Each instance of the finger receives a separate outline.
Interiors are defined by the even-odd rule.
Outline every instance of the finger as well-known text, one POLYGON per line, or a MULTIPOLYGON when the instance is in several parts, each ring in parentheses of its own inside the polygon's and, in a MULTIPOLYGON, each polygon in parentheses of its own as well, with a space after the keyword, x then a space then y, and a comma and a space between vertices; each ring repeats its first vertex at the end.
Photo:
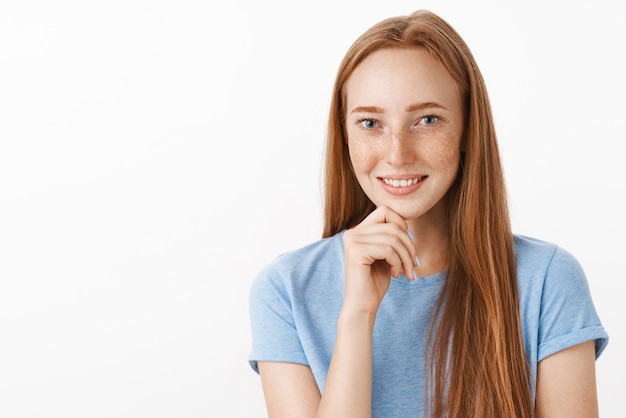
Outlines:
POLYGON ((404 230, 403 226, 399 226, 398 223, 379 223, 374 225, 364 226, 363 224, 359 225, 358 230, 359 233, 372 235, 377 234, 385 234, 397 236, 409 252, 408 257, 403 259, 407 266, 411 266, 409 270, 405 270, 409 278, 413 276, 412 269, 418 265, 414 240, 414 238, 408 229, 404 230))
POLYGON ((389 266, 389 274, 395 278, 399 277, 405 270, 401 256, 398 253, 397 249, 390 245, 375 243, 371 243, 362 245, 362 248, 367 254, 364 259, 364 263, 371 267, 378 262, 384 261, 389 266))
MULTIPOLYGON (((413 242, 405 231, 395 224, 377 224, 366 227, 362 226, 356 230, 351 231, 351 239, 353 243, 362 246, 360 251, 372 251, 373 245, 384 247, 384 251, 375 253, 362 253, 363 255, 372 256, 381 261, 380 254, 387 256, 386 250, 389 249, 394 251, 399 259, 399 264, 392 266, 398 269, 397 273, 401 272, 408 278, 414 278, 413 269, 415 265, 415 248, 413 242), (379 253, 379 257, 374 255, 379 253)), ((367 263, 373 262, 371 258, 367 258, 367 263)), ((396 273, 393 277, 397 277, 396 273)))
POLYGON ((401 227, 405 233, 400 235, 407 246, 410 254, 410 258, 408 261, 408 266, 409 266, 405 272, 406 277, 410 279, 412 278, 416 278, 416 274, 414 270, 415 266, 420 266, 419 258, 418 260, 415 247, 415 238, 409 228, 406 220, 393 210, 385 206, 381 206, 380 209, 384 215, 387 223, 392 223, 401 227))
POLYGON ((363 221, 357 227, 362 227, 384 223, 394 224, 399 226, 408 236, 409 240, 406 245, 411 248, 410 249, 412 256, 412 264, 416 266, 415 258, 414 237, 408 227, 406 220, 387 206, 380 206, 375 210, 363 221))
POLYGON ((396 224, 404 230, 408 230, 408 225, 404 219, 398 214, 388 207, 384 206, 379 206, 362 221, 360 225, 365 225, 363 226, 371 225, 379 223, 391 223, 396 224))

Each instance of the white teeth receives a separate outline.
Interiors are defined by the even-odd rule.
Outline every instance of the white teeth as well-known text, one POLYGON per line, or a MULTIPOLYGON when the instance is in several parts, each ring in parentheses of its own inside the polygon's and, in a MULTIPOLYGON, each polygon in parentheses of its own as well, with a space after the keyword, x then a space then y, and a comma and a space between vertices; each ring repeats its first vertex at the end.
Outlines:
POLYGON ((421 180, 421 176, 417 178, 411 179, 404 179, 400 180, 396 179, 391 179, 383 178, 384 183, 393 187, 405 187, 410 186, 415 184, 421 180))

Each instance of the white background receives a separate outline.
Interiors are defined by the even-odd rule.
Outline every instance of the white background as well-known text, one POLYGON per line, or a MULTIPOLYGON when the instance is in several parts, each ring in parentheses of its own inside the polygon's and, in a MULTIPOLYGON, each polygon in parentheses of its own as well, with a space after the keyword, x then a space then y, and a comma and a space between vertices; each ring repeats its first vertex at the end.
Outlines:
POLYGON ((246 363, 250 343, 247 306, 248 288, 259 269, 278 254, 319 238, 321 229, 321 160, 331 87, 339 61, 352 41, 372 24, 387 17, 425 8, 440 14, 464 36, 482 69, 491 96, 505 166, 515 232, 556 242, 577 256, 587 273, 596 308, 612 340, 597 364, 601 416, 622 418, 626 407, 626 319, 623 297, 625 287, 624 156, 626 96, 624 53, 626 6, 618 0, 499 3, 495 1, 275 1, 1 1, 0 6, 0 417, 264 417, 265 411, 259 380, 246 363))

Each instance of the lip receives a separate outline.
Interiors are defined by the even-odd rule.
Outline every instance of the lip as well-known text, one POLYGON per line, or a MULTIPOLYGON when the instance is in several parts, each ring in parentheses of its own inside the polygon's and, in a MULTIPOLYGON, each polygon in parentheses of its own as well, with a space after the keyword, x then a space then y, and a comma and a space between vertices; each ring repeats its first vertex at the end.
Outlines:
POLYGON ((424 181, 428 179, 428 176, 423 174, 404 174, 400 175, 390 175, 380 176, 376 178, 379 183, 384 190, 388 193, 395 196, 404 196, 412 193, 419 189, 423 185, 424 181), (402 187, 394 187, 385 183, 383 179, 396 180, 405 180, 414 179, 417 178, 422 178, 419 182, 408 186, 402 187))

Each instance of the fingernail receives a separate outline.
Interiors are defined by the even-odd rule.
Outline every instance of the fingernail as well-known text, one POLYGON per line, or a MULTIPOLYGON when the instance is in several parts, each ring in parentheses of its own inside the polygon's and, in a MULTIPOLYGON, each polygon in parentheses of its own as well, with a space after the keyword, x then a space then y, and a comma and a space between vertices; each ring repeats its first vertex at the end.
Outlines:
POLYGON ((414 271, 416 270, 412 270, 414 279, 417 280, 418 280, 418 277, 416 272, 414 271))
POLYGON ((415 259, 416 263, 418 267, 421 267, 421 263, 418 257, 417 256, 416 254, 415 259))
POLYGON ((411 240, 415 240, 415 238, 411 231, 408 229, 407 228, 407 232, 411 240))

